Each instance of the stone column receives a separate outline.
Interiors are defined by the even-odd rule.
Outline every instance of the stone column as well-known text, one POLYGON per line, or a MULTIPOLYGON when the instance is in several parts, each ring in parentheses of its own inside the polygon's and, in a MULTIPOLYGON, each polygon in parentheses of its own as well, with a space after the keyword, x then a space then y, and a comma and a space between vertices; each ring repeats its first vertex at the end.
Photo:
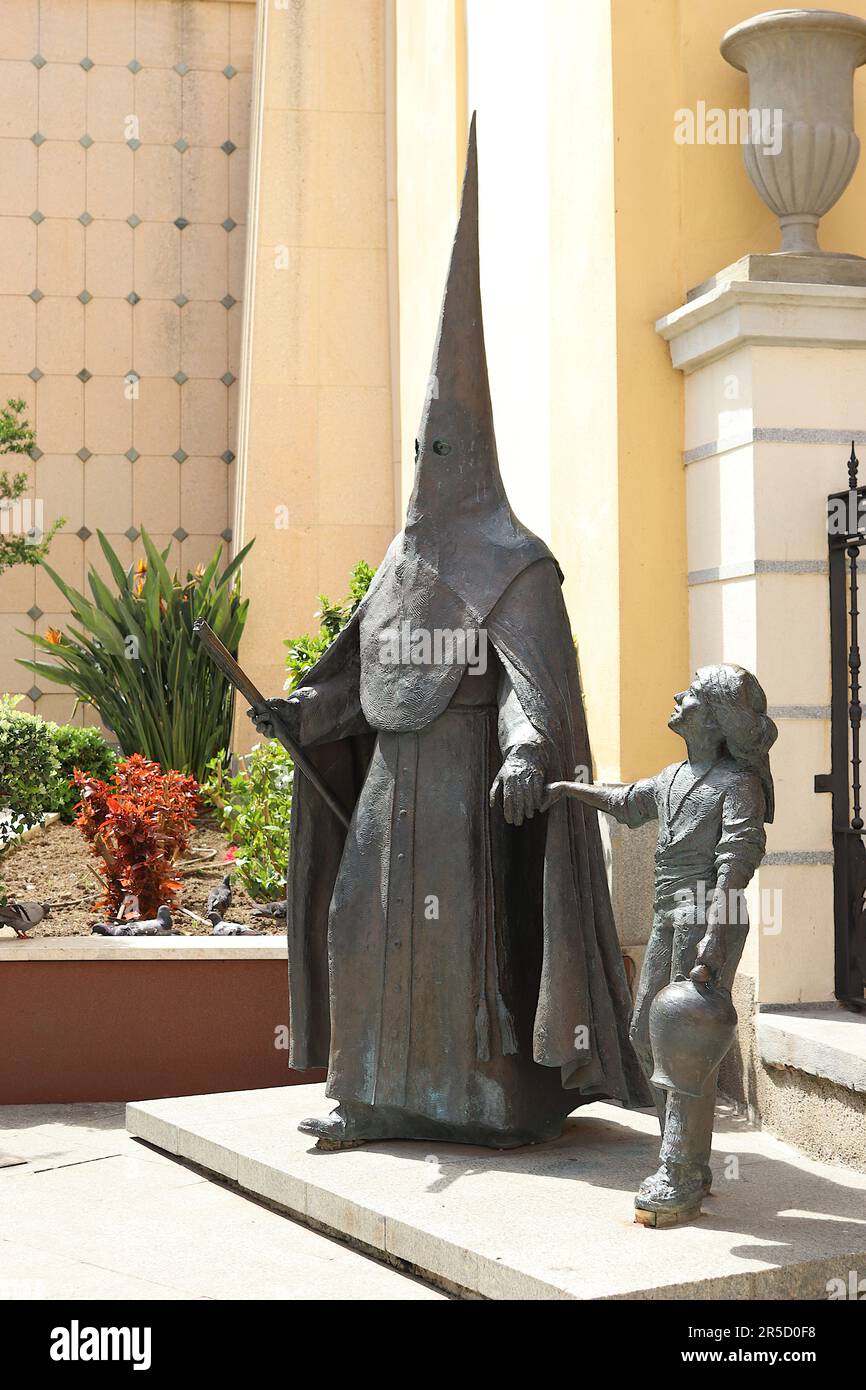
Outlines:
MULTIPOLYGON (((284 639, 315 629, 320 594, 342 600, 356 561, 378 565, 395 531, 390 318, 388 132, 391 79, 385 68, 387 6, 384 0, 322 0, 314 5, 259 5, 250 144, 249 230, 239 411, 235 544, 256 541, 244 568, 244 592, 252 601, 239 659, 267 695, 282 694, 284 639)), ((243 750, 254 736, 242 712, 236 722, 236 745, 243 750)))
POLYGON ((833 919, 830 797, 814 794, 813 776, 830 768, 830 684, 826 493, 844 488, 851 440, 866 442, 866 261, 848 257, 748 256, 691 293, 683 306, 658 321, 657 330, 669 343, 673 365, 685 374, 685 437, 691 666, 731 659, 755 671, 764 686, 780 735, 772 754, 777 806, 775 823, 768 828, 768 854, 748 893, 752 928, 740 971, 751 978, 759 1003, 830 1000, 833 996, 833 919))

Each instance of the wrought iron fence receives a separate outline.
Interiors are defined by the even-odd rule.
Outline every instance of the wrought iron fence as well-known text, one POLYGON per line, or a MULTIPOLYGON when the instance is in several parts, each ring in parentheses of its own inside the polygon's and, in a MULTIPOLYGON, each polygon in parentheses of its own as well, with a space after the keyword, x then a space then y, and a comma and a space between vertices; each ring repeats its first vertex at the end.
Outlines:
POLYGON ((866 544, 866 486, 858 486, 858 462, 853 443, 848 464, 848 488, 827 498, 827 520, 829 564, 831 672, 831 773, 815 777, 815 790, 832 794, 832 821, 836 998, 860 1010, 866 1009, 866 852, 863 841, 864 828, 861 771, 861 727, 862 723, 860 625, 861 550, 866 544))

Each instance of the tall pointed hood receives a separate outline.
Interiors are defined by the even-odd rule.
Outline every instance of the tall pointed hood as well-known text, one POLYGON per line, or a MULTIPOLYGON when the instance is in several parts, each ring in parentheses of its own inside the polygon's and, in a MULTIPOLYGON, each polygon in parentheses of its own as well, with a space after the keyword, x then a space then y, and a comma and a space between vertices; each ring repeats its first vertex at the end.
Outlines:
POLYGON ((466 669, 465 665, 387 665, 376 659, 381 634, 405 627, 430 632, 480 627, 502 594, 526 567, 540 558, 552 558, 546 545, 518 521, 509 504, 499 470, 487 368, 481 305, 478 235, 478 169, 475 120, 472 116, 460 212, 441 310, 430 378, 416 446, 415 480, 404 529, 393 541, 361 610, 361 693, 365 714, 374 728, 420 728, 444 710, 466 669))
POLYGON ((528 544, 547 550, 513 515, 500 474, 489 385, 481 300, 479 247, 478 167, 475 114, 471 121, 460 211, 443 298, 426 399, 417 438, 415 481, 408 507, 405 532, 406 542, 436 566, 481 618, 503 590, 487 547, 492 545, 500 552, 515 551, 513 558, 522 569, 519 557, 528 544))

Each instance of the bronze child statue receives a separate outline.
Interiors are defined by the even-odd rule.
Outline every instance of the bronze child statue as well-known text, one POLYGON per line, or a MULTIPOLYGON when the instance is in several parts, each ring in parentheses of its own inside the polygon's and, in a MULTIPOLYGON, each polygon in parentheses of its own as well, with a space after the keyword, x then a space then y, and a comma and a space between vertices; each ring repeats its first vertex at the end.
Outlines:
POLYGON ((560 782, 548 788, 547 807, 565 795, 604 811, 631 828, 657 818, 660 827, 655 858, 654 919, 641 974, 631 1028, 632 1042, 652 1087, 663 1133, 659 1170, 644 1181, 635 1200, 637 1219, 645 1224, 669 1224, 696 1216, 713 1180, 709 1164, 718 1066, 732 1039, 736 1018, 729 995, 749 927, 743 892, 763 857, 766 841, 764 825, 774 818, 774 793, 768 753, 778 734, 757 678, 739 666, 727 664, 700 669, 688 690, 677 694, 669 724, 686 742, 687 758, 650 777, 622 787, 560 782))

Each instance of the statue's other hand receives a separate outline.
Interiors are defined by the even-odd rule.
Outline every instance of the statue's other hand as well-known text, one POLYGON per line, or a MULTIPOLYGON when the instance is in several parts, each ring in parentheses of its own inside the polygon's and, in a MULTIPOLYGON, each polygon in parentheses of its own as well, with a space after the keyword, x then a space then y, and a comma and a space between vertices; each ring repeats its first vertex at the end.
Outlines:
POLYGON ((247 715, 253 722, 258 733, 266 738, 273 739, 277 737, 278 730, 282 729, 292 738, 297 741, 300 726, 301 704, 297 698, 286 699, 276 698, 265 701, 263 706, 255 706, 247 710, 247 715))
POLYGON ((534 749, 513 749, 508 754, 491 787, 489 804, 494 805, 501 788, 504 815, 507 822, 519 826, 541 809, 545 788, 545 772, 543 759, 534 749))
POLYGON ((726 953, 724 938, 720 930, 711 926, 699 944, 696 953, 695 965, 690 973, 690 977, 697 983, 716 981, 725 963, 726 953))

